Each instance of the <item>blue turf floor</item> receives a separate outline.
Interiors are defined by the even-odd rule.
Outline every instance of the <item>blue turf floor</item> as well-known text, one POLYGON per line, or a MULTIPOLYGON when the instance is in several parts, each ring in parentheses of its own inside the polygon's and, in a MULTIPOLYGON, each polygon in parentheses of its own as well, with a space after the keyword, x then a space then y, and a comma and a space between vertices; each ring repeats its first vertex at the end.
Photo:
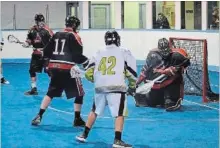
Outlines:
MULTIPOLYGON (((110 148, 113 142, 114 134, 114 121, 111 117, 107 108, 103 117, 98 118, 88 138, 88 143, 82 144, 75 141, 75 136, 82 132, 83 128, 76 128, 72 127, 73 115, 73 105, 72 100, 66 100, 64 97, 60 99, 61 98, 54 99, 51 105, 44 115, 41 125, 37 127, 30 126, 31 121, 38 111, 39 109, 40 103, 47 90, 49 80, 46 74, 42 74, 38 75, 38 82, 39 96, 24 96, 24 92, 30 88, 30 81, 28 71, 28 64, 3 64, 5 78, 6 77, 12 84, 2 86, 1 112, 2 138, 2 148, 87 148, 110 148)), ((218 111, 219 107, 218 103, 202 104, 201 97, 186 96, 181 110, 177 112, 166 112, 162 109, 156 108, 138 108, 134 106, 134 102, 130 96, 128 100, 129 117, 126 119, 123 136, 123 140, 131 144, 137 148, 218 148, 219 142, 219 137, 218 133, 219 129, 219 117, 218 111), (212 109, 207 107, 209 106, 214 108, 212 109)), ((84 80, 83 81, 86 94, 82 111, 83 117, 86 120, 91 107, 93 94, 92 84, 84 80)), ((212 85, 218 85, 219 73, 211 73, 210 77, 212 85)), ((213 88, 217 91, 218 91, 218 88, 213 88)))

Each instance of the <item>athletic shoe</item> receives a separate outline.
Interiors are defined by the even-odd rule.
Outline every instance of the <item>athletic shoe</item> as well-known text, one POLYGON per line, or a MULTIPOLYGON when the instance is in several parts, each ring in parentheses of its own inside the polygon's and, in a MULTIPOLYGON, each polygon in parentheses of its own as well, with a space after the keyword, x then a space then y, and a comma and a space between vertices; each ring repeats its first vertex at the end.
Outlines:
POLYGON ((42 119, 42 116, 38 115, 33 119, 31 124, 36 126, 40 124, 42 119))
POLYGON ((10 84, 9 80, 8 82, 4 77, 2 78, 1 79, 1 84, 10 84))
POLYGON ((170 100, 169 99, 165 101, 165 107, 166 111, 176 111, 180 109, 181 108, 182 98, 181 98, 176 102, 174 102, 170 100))
POLYGON ((76 136, 76 140, 80 142, 85 143, 86 142, 86 138, 84 134, 83 134, 79 136, 76 136))
POLYGON ((132 148, 132 145, 128 144, 127 144, 121 140, 119 140, 115 139, 114 141, 113 148, 132 148))
POLYGON ((35 87, 33 88, 29 91, 25 92, 25 95, 38 95, 37 88, 35 87))
POLYGON ((84 127, 86 123, 84 122, 86 121, 82 121, 84 120, 80 117, 81 118, 75 118, 73 124, 74 127, 80 126, 78 127, 84 127))

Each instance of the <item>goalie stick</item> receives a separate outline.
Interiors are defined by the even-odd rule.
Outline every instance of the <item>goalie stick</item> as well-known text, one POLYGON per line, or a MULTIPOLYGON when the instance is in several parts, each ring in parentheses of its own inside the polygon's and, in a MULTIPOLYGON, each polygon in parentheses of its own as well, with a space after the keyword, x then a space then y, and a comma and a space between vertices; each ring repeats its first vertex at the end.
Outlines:
MULTIPOLYGON (((136 93, 141 94, 145 94, 149 93, 155 82, 165 77, 167 75, 163 74, 159 76, 158 77, 151 81, 147 81, 149 82, 141 86, 136 89, 136 93)), ((184 60, 181 64, 180 64, 174 67, 179 68, 182 66, 187 62, 188 62, 189 59, 184 60)))

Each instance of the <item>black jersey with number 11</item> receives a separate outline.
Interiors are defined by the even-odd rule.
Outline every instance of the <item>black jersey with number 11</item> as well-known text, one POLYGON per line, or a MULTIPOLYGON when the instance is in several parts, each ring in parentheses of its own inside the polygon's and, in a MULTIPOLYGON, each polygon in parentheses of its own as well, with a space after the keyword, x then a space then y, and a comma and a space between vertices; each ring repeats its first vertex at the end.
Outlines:
POLYGON ((83 55, 83 48, 80 36, 70 28, 65 28, 64 31, 56 32, 50 41, 44 49, 44 58, 49 58, 50 60, 48 68, 50 69, 69 70, 76 64, 83 64, 84 68, 88 63, 88 58, 83 55))

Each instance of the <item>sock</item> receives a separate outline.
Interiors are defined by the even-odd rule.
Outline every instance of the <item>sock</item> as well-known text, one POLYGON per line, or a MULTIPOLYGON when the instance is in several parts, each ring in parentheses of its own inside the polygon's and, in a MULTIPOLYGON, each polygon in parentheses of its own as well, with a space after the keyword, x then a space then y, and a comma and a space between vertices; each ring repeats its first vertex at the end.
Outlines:
POLYGON ((86 126, 85 127, 84 134, 86 139, 87 138, 90 131, 90 128, 86 126))
POLYGON ((75 111, 75 119, 80 118, 80 112, 79 111, 75 111))
POLYGON ((31 82, 31 88, 32 88, 36 87, 36 82, 31 82))
POLYGON ((46 109, 40 109, 39 113, 37 113, 41 116, 44 114, 45 110, 46 109))
POLYGON ((115 139, 120 140, 121 140, 121 132, 120 131, 116 131, 115 134, 115 139))

